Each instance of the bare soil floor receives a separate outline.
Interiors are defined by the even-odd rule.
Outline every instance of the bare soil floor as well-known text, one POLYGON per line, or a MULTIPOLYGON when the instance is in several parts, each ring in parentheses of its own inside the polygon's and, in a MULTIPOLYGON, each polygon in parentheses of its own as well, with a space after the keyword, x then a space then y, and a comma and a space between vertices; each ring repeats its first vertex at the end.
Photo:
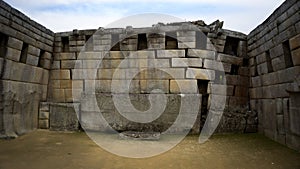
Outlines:
POLYGON ((140 159, 126 158, 114 155, 102 149, 98 146, 83 132, 75 133, 64 133, 39 130, 12 140, 0 140, 0 169, 96 169, 103 168, 107 169, 114 168, 142 168, 140 169, 149 168, 153 169, 160 168, 165 169, 170 168, 174 169, 179 168, 190 169, 188 168, 205 169, 296 169, 300 169, 300 153, 293 150, 289 149, 258 134, 237 134, 215 135, 208 141, 203 144, 198 144, 198 136, 188 136, 181 143, 171 150, 155 157, 140 159))

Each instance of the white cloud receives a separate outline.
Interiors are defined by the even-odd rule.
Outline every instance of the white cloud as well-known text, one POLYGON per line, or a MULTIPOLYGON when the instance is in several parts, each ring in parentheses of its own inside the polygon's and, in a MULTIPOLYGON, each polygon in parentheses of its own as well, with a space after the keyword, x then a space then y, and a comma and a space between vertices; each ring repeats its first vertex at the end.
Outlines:
MULTIPOLYGON (((224 28, 240 31, 248 34, 253 28, 259 24, 277 8, 284 0, 232 0, 166 0, 162 2, 159 0, 129 0, 125 2, 120 0, 39 0, 38 2, 35 0, 7 0, 8 3, 17 8, 32 18, 55 32, 60 31, 69 31, 73 29, 83 29, 92 28, 96 29, 101 26, 101 27, 127 16, 135 14, 147 12, 158 13, 162 13, 175 16, 189 21, 203 19, 206 23, 210 23, 217 19, 225 21, 224 28), (213 12, 205 11, 206 6, 211 7, 213 12), (197 9, 198 7, 205 10, 203 11, 197 9), (176 7, 176 9, 173 9, 169 6, 176 7)), ((128 25, 133 25, 132 23, 128 23, 128 25)))

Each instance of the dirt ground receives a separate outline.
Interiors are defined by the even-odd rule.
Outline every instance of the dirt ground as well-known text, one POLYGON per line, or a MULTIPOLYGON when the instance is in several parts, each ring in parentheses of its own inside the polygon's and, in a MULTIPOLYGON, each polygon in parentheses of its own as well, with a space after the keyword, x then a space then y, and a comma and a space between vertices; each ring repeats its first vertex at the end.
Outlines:
POLYGON ((145 168, 160 168, 164 169, 171 168, 182 168, 187 169, 191 168, 204 169, 296 169, 300 169, 300 153, 293 150, 289 149, 258 134, 237 134, 215 135, 208 141, 203 144, 198 144, 198 136, 187 136, 179 145, 167 152, 160 155, 149 158, 140 159, 126 158, 114 155, 102 149, 98 146, 83 132, 77 133, 64 133, 39 130, 12 140, 0 140, 0 169, 87 169, 136 168, 144 169, 145 168))

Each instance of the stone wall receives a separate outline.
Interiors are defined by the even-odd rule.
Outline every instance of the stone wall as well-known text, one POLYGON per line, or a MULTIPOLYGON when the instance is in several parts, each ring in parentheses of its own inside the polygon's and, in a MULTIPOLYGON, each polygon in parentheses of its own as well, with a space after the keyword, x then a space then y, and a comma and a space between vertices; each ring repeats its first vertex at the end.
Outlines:
MULTIPOLYGON (((142 130, 146 129, 163 132, 176 119, 182 97, 177 94, 201 94, 201 107, 197 112, 197 118, 192 132, 198 133, 203 126, 209 110, 216 114, 226 108, 217 131, 222 132, 256 132, 256 115, 248 110, 248 90, 249 80, 248 59, 246 53, 246 35, 237 32, 221 29, 212 29, 212 25, 203 25, 187 23, 177 23, 175 24, 158 24, 153 27, 145 28, 122 28, 91 30, 74 30, 70 32, 55 33, 54 52, 54 60, 52 65, 49 86, 48 104, 53 107, 57 103, 80 103, 80 110, 77 115, 84 127, 93 130, 106 130, 107 126, 97 123, 96 110, 90 107, 101 107, 102 114, 106 117, 108 124, 119 131, 130 130, 142 130), (163 116, 152 123, 145 125, 130 122, 119 115, 112 100, 112 94, 119 94, 119 97, 123 97, 125 93, 129 93, 131 100, 130 104, 134 104, 136 108, 142 111, 149 109, 149 103, 147 99, 153 89, 160 89, 162 93, 166 94, 169 102, 163 116), (111 88, 113 83, 119 85, 115 91, 111 88), (217 105, 224 101, 224 107, 217 105), (124 90, 125 86, 129 86, 129 91, 124 90), (93 103, 93 99, 98 101, 93 103)), ((50 117, 50 128, 56 130, 62 127, 52 126, 50 117)), ((58 112, 57 116, 64 116, 58 112)), ((68 125, 62 122, 62 126, 68 125)))
POLYGON ((32 20, 17 10, 13 8, 4 2, 0 0, 0 80, 0 137, 15 137, 35 129, 38 128, 39 104, 42 101, 46 101, 47 97, 47 89, 49 73, 53 49, 54 33, 32 20))
POLYGON ((222 22, 217 21, 209 25, 201 21, 167 24, 158 24, 148 28, 131 28, 133 27, 90 30, 75 30, 68 32, 54 33, 29 18, 4 2, 0 0, 0 100, 0 137, 13 137, 30 131, 38 127, 46 129, 61 130, 76 130, 80 127, 79 120, 84 128, 92 130, 106 130, 109 125, 118 131, 131 130, 138 130, 165 131, 175 120, 178 115, 181 101, 194 94, 200 94, 200 108, 189 104, 190 107, 197 109, 196 114, 187 114, 183 117, 188 119, 190 115, 195 115, 196 119, 192 132, 199 133, 210 113, 217 116, 225 109, 216 132, 256 132, 258 123, 258 131, 273 139, 292 148, 300 150, 299 85, 300 59, 300 21, 299 10, 300 2, 296 0, 290 0, 283 3, 270 17, 247 36, 241 33, 222 29, 222 22), (157 88, 166 95, 166 110, 160 118, 148 124, 135 123, 120 116, 113 99, 114 96, 131 98, 124 105, 131 104, 140 111, 148 111, 150 104, 148 97, 158 97, 156 93, 150 93, 157 88), (96 106, 100 108, 107 124, 99 123, 96 106))
POLYGON ((250 90, 251 110, 256 111, 258 114, 259 125, 258 126, 259 132, 263 133, 270 138, 276 141, 295 149, 300 150, 300 142, 299 127, 300 123, 299 104, 299 84, 300 62, 299 58, 300 48, 300 15, 299 13, 300 1, 294 0, 288 0, 283 3, 265 22, 260 25, 248 35, 248 53, 250 66, 251 82, 250 90))

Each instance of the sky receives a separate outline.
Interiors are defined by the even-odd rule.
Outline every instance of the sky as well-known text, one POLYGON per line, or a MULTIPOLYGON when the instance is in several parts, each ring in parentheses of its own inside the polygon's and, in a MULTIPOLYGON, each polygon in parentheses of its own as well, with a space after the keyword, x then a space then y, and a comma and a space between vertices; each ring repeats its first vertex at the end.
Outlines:
POLYGON ((175 21, 188 21, 203 20, 207 25, 218 19, 225 22, 223 28, 242 32, 247 34, 266 19, 272 12, 284 2, 284 0, 129 0, 125 1, 119 0, 36 0, 4 0, 10 5, 24 13, 32 19, 43 25, 54 32, 59 32, 70 31, 74 29, 97 29, 100 27, 125 27, 131 24, 133 27, 146 26, 150 26, 158 22, 162 22, 167 23, 175 21))

